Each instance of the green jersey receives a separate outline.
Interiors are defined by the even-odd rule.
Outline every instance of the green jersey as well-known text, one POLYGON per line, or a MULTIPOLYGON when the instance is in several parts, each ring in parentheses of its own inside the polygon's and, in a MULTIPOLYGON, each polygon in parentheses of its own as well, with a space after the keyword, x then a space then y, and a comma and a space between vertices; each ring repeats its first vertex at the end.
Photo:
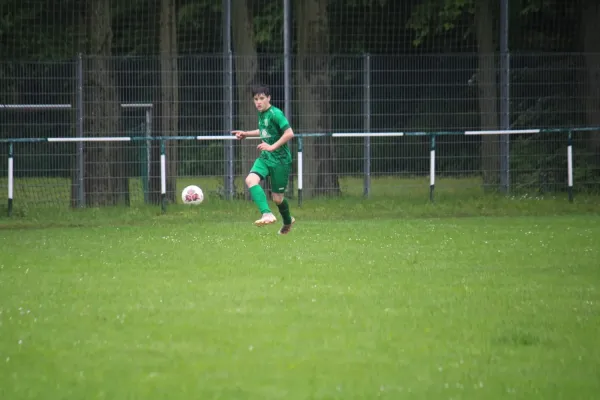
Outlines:
MULTIPOLYGON (((259 112, 258 119, 258 126, 260 137, 267 144, 271 145, 278 141, 286 130, 290 128, 290 124, 282 111, 278 108, 272 105, 265 111, 259 112)), ((270 166, 274 166, 284 164, 288 164, 292 162, 292 156, 288 144, 286 143, 272 152, 266 151, 262 151, 260 157, 270 166)))

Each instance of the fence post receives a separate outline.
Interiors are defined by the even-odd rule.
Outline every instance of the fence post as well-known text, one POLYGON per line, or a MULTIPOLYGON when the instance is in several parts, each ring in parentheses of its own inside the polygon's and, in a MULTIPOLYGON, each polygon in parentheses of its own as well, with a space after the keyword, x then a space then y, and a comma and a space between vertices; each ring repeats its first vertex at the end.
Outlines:
POLYGON ((298 185, 298 206, 301 207, 302 205, 302 201, 303 179, 303 137, 299 136, 298 139, 298 144, 297 165, 297 169, 298 179, 297 177, 298 185))
POLYGON ((13 168, 13 142, 9 142, 8 159, 8 217, 12 216, 13 202, 13 189, 14 181, 13 177, 14 173, 13 168))
MULTIPOLYGON (((363 71, 364 75, 363 79, 364 89, 364 132, 369 133, 371 129, 371 84, 370 79, 371 77, 370 54, 364 54, 363 59, 363 71)), ((364 139, 364 197, 369 197, 371 190, 371 138, 367 134, 364 139)))
MULTIPOLYGON (((510 130, 510 57, 508 45, 509 33, 509 0, 502 0, 500 14, 500 126, 502 130, 510 130)), ((508 193, 510 189, 510 135, 506 134, 499 135, 500 171, 500 181, 501 189, 504 193, 508 193)))
POLYGON ((568 169, 568 194, 569 202, 573 203, 573 166, 572 143, 572 132, 573 131, 569 130, 568 135, 567 157, 568 169))
MULTIPOLYGON (((223 70, 224 76, 224 126, 224 135, 230 135, 233 128, 233 57, 231 49, 231 0, 223 0, 222 4, 223 10, 223 48, 224 66, 223 70)), ((225 168, 224 184, 225 198, 229 200, 233 198, 233 188, 234 174, 233 161, 234 155, 233 144, 233 140, 226 140, 224 147, 225 168)))
POLYGON ((435 176, 435 172, 436 142, 436 135, 432 134, 430 138, 430 197, 430 202, 434 203, 435 176))
POLYGON ((153 115, 152 107, 148 107, 150 108, 146 108, 146 122, 145 126, 146 130, 146 135, 147 139, 145 143, 146 147, 146 168, 143 185, 144 195, 144 203, 149 205, 150 201, 149 193, 150 183, 151 159, 151 151, 152 145, 151 141, 152 133, 152 121, 153 115))
MULTIPOLYGON (((83 80, 83 58, 80 52, 77 57, 77 70, 76 74, 77 78, 76 103, 76 133, 78 138, 84 138, 84 121, 83 98, 83 89, 84 85, 83 80)), ((84 142, 82 141, 77 142, 76 159, 77 169, 76 173, 77 191, 77 206, 82 209, 85 205, 84 169, 84 142)))
POLYGON ((165 140, 161 138, 160 145, 160 171, 161 193, 161 210, 164 214, 166 211, 166 153, 166 147, 165 140))

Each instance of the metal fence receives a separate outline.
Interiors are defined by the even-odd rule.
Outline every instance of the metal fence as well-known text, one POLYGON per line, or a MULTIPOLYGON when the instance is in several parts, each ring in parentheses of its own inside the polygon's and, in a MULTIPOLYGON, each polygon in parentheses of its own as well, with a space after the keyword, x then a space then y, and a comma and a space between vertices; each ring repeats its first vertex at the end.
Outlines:
POLYGON ((383 56, 332 56, 293 60, 292 88, 284 86, 283 57, 262 55, 254 59, 232 56, 233 75, 223 74, 227 60, 221 55, 185 56, 163 63, 160 58, 109 58, 80 57, 68 62, 0 63, 0 189, 7 193, 9 149, 13 154, 14 197, 21 206, 72 206, 157 203, 161 201, 160 146, 163 142, 166 162, 165 192, 167 200, 178 201, 178 193, 187 183, 197 183, 216 198, 247 198, 242 181, 256 155, 256 141, 200 140, 196 137, 228 137, 230 128, 255 129, 256 115, 247 86, 254 80, 271 85, 273 104, 283 109, 284 97, 291 94, 289 119, 298 137, 292 145, 295 160, 289 197, 298 195, 298 152, 301 137, 303 148, 302 191, 305 199, 320 195, 373 196, 429 196, 432 152, 435 148, 435 173, 438 190, 474 194, 497 189, 511 193, 567 191, 569 184, 568 143, 572 143, 575 190, 600 191, 599 132, 589 127, 589 107, 584 92, 586 69, 583 54, 519 55, 511 56, 509 90, 499 90, 498 82, 482 82, 481 58, 475 54, 457 55, 383 56), (464 135, 464 131, 499 129, 501 95, 510 94, 510 130, 544 129, 538 133, 511 133, 510 137, 501 135, 464 135), (135 137, 133 141, 78 141, 98 137, 135 137), (508 152, 503 151, 500 138, 509 138, 508 152))

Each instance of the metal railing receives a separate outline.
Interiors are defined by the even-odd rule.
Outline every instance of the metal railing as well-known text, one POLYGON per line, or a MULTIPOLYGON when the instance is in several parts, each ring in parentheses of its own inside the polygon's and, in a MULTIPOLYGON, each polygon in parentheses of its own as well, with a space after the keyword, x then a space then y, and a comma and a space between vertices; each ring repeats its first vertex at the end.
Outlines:
MULTIPOLYGON (((130 204, 133 202, 159 204, 164 212, 170 202, 178 203, 179 189, 188 184, 214 178, 238 183, 247 171, 242 171, 239 158, 230 168, 224 166, 221 159, 210 157, 210 146, 236 141, 233 136, 215 135, 161 137, 133 136, 78 138, 61 137, 43 138, 16 138, 0 139, 0 144, 7 145, 7 174, 8 214, 12 213, 16 185, 23 185, 21 202, 30 206, 41 205, 84 207, 88 204, 97 205, 130 204), (73 162, 79 151, 92 151, 100 146, 108 148, 114 154, 125 151, 138 156, 109 161, 109 171, 121 170, 120 174, 104 176, 84 169, 89 168, 96 172, 94 162, 73 162), (61 146, 48 155, 54 168, 38 170, 28 159, 32 152, 26 148, 36 144, 61 146), (175 161, 168 158, 169 143, 178 143, 176 154, 185 154, 185 149, 195 149, 205 156, 191 161, 184 156, 175 161), (138 185, 129 183, 121 187, 122 192, 105 192, 106 184, 108 180, 138 180, 138 185), (54 199, 49 205, 38 197, 54 199), (222 174, 233 170, 233 175, 223 178, 222 174), (159 150, 157 158, 152 158, 155 148, 159 150), (30 198, 27 193, 36 193, 36 188, 43 188, 30 198), (101 198, 89 202, 87 196, 101 198), (156 173, 152 173, 154 163, 158 167, 156 173), (21 147, 21 153, 15 151, 15 146, 21 147), (123 144, 134 144, 128 148, 123 144), (91 181, 88 186, 83 180, 91 181)), ((555 154, 556 159, 543 171, 517 169, 511 171, 512 181, 529 190, 539 191, 545 184, 550 191, 567 191, 569 200, 573 202, 574 172, 574 143, 586 143, 581 138, 600 129, 596 127, 576 128, 470 131, 360 133, 356 132, 308 133, 295 135, 295 170, 296 186, 290 188, 289 197, 296 197, 300 206, 307 192, 310 197, 326 194, 359 194, 369 198, 373 192, 372 179, 385 178, 387 185, 393 185, 404 191, 415 186, 425 187, 427 183, 429 201, 433 201, 438 176, 455 179, 454 185, 473 186, 486 187, 478 163, 471 158, 472 168, 446 168, 439 174, 435 166, 446 161, 444 139, 507 135, 529 141, 536 136, 541 140, 545 137, 560 135, 563 139, 562 155, 555 154), (385 156, 373 154, 373 142, 390 139, 403 141, 412 138, 427 143, 428 151, 419 153, 413 168, 403 168, 399 171, 389 171, 373 165, 385 160, 385 156), (334 168, 318 169, 314 164, 324 160, 317 160, 305 151, 307 147, 315 148, 315 140, 330 138, 336 141, 322 146, 343 147, 353 140, 350 157, 339 157, 334 168), (355 188, 343 188, 331 183, 346 178, 354 179, 355 188), (520 176, 534 173, 540 176, 533 184, 520 176), (544 182, 542 174, 550 175, 544 182), (333 179, 322 179, 329 174, 333 179), (563 166, 558 160, 564 160, 563 166)), ((207 191, 227 199, 236 198, 243 190, 243 183, 228 193, 213 187, 207 191)), ((600 190, 600 181, 584 181, 580 184, 600 190)), ((542 154, 541 159, 547 158, 550 154, 542 154)))

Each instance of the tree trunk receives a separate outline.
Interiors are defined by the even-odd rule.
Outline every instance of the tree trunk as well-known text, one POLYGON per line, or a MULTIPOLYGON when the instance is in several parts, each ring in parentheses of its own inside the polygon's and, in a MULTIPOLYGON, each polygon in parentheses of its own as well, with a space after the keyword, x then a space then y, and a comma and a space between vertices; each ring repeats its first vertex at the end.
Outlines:
MULTIPOLYGON (((176 15, 177 11, 176 0, 161 0, 159 15, 159 63, 160 75, 158 99, 155 103, 153 128, 155 127, 155 136, 178 136, 179 108, 179 96, 177 32, 176 25, 176 15)), ((166 197, 168 201, 175 202, 177 194, 176 182, 177 178, 177 141, 169 140, 166 143, 166 158, 167 162, 166 169, 166 197)), ((161 195, 160 146, 158 141, 153 142, 150 184, 150 198, 152 203, 159 204, 161 195)))
MULTIPOLYGON (((600 126, 600 20, 600 4, 595 0, 583 0, 581 19, 582 39, 586 65, 584 82, 585 86, 583 91, 584 95, 584 106, 587 126, 594 127, 600 126)), ((589 132, 588 138, 589 148, 592 155, 592 162, 594 166, 600 167, 600 131, 589 132)))
MULTIPOLYGON (((121 111, 110 59, 112 43, 111 14, 110 0, 88 0, 85 5, 81 21, 86 40, 82 47, 89 56, 84 59, 84 99, 83 103, 84 119, 84 135, 90 137, 111 137, 120 136, 120 117, 121 111)), ((84 147, 84 192, 87 206, 98 206, 126 204, 128 200, 128 180, 125 173, 123 160, 124 148, 121 142, 87 142, 84 147)))
MULTIPOLYGON (((237 94, 238 94, 237 119, 237 129, 246 130, 252 130, 257 128, 257 112, 252 101, 250 88, 256 77, 258 70, 258 60, 254 34, 252 12, 252 0, 239 0, 232 9, 232 39, 233 45, 237 94)), ((242 140, 240 144, 242 159, 242 174, 247 174, 252 166, 253 162, 259 154, 256 148, 258 142, 254 140, 242 140)), ((246 199, 250 199, 249 193, 245 187, 244 191, 246 199)))
MULTIPOLYGON (((498 129, 499 124, 498 117, 498 100, 497 69, 495 53, 493 19, 492 0, 477 0, 475 11, 476 35, 478 46, 478 75, 477 79, 479 98, 480 124, 482 130, 489 130, 498 129)), ((482 176, 485 190, 496 189, 499 183, 499 135, 482 135, 480 151, 482 176)))
MULTIPOLYGON (((299 104, 299 117, 298 132, 323 133, 331 133, 331 122, 330 103, 331 93, 329 67, 329 40, 327 6, 327 0, 305 0, 296 2, 297 22, 298 31, 297 88, 299 104)), ((335 171, 335 151, 330 137, 304 138, 304 163, 305 167, 303 172, 304 182, 303 192, 306 197, 310 197, 324 194, 333 195, 340 195, 340 188, 338 178, 335 171)))

